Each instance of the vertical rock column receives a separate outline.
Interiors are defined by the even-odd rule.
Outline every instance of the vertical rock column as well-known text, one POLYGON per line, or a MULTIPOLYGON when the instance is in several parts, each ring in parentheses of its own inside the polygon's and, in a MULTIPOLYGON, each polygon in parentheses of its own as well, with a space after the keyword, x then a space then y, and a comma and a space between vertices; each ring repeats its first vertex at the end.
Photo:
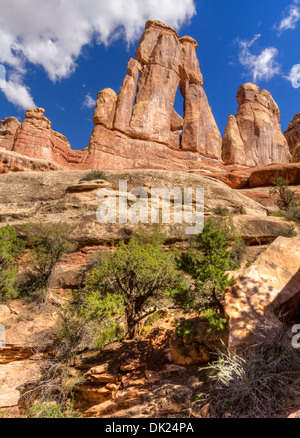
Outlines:
POLYGON ((215 159, 219 159, 221 155, 221 147, 222 139, 209 105, 206 95, 202 86, 203 82, 203 78, 200 69, 196 53, 198 46, 197 42, 191 37, 186 36, 179 39, 183 49, 183 66, 180 73, 180 86, 181 92, 184 98, 184 121, 181 146, 183 150, 197 152, 203 156, 215 159))
POLYGON ((138 138, 148 139, 166 144, 170 144, 171 128, 171 121, 175 98, 179 83, 179 66, 181 62, 181 56, 182 50, 177 33, 170 27, 154 20, 146 22, 146 29, 137 49, 136 54, 136 58, 142 66, 140 77, 138 84, 136 99, 132 115, 130 126, 132 133, 138 138))
POLYGON ((228 122, 223 140, 222 153, 223 160, 225 164, 237 164, 247 166, 253 166, 276 163, 288 163, 291 158, 287 142, 281 131, 281 127, 279 123, 280 117, 280 112, 278 107, 271 95, 267 90, 260 90, 257 85, 250 83, 246 83, 239 88, 237 95, 237 100, 239 107, 236 116, 229 116, 228 122))
POLYGON ((127 74, 122 84, 122 86, 117 98, 116 112, 114 122, 114 128, 118 130, 126 133, 130 133, 130 124, 136 91, 139 73, 141 66, 139 62, 135 59, 131 58, 127 66, 127 74))

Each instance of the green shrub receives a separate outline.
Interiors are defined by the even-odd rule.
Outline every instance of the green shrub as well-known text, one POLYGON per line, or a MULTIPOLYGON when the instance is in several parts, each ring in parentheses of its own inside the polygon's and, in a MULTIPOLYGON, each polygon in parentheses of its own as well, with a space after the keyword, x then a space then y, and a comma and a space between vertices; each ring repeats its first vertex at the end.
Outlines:
POLYGON ((14 227, 8 225, 0 228, 0 301, 4 301, 10 299, 17 298, 19 292, 17 284, 17 274, 18 270, 17 266, 17 262, 21 254, 24 249, 24 245, 22 240, 18 238, 14 227))
POLYGON ((297 222, 300 221, 300 206, 296 205, 293 205, 288 208, 289 209, 285 212, 285 216, 288 220, 297 222))
POLYGON ((279 232, 278 235, 279 236, 290 238, 296 237, 298 234, 296 230, 295 229, 294 225, 291 225, 281 229, 283 230, 279 232))
POLYGON ((76 247, 70 240, 70 235, 72 231, 72 227, 65 223, 50 224, 40 222, 36 223, 31 223, 27 224, 24 230, 26 235, 26 242, 28 246, 27 260, 29 268, 27 275, 27 280, 21 289, 22 295, 26 298, 32 300, 38 300, 45 301, 47 298, 47 291, 48 283, 52 270, 57 262, 61 259, 63 255, 76 249, 76 247))
POLYGON ((182 253, 177 261, 179 268, 192 277, 194 282, 189 288, 174 290, 173 297, 175 302, 188 311, 193 310, 201 312, 212 310, 224 318, 224 298, 226 289, 234 284, 235 280, 228 275, 226 271, 237 269, 238 265, 232 258, 230 247, 230 237, 234 234, 230 224, 232 222, 224 221, 214 221, 210 219, 205 223, 203 232, 195 237, 194 248, 186 253, 182 253))
POLYGON ((276 204, 280 210, 284 210, 285 211, 296 202, 296 193, 288 188, 289 181, 284 179, 281 177, 277 177, 274 181, 275 188, 271 189, 269 192, 270 196, 275 195, 278 197, 276 204))
POLYGON ((106 343, 120 338, 124 334, 116 317, 117 316, 124 313, 124 306, 123 301, 119 295, 107 293, 102 295, 97 292, 92 290, 88 292, 85 289, 73 292, 71 300, 65 305, 59 313, 59 319, 56 336, 56 347, 59 352, 59 356, 63 361, 67 360, 79 351, 83 350, 87 348, 98 350, 102 349, 106 343))
POLYGON ((127 336, 132 339, 140 334, 142 326, 142 321, 155 312, 159 303, 167 297, 175 286, 182 282, 181 276, 175 265, 173 254, 165 252, 161 246, 141 243, 132 238, 127 245, 122 241, 113 253, 105 251, 99 253, 98 257, 94 258, 93 267, 88 275, 83 289, 74 293, 72 299, 65 307, 60 316, 59 338, 61 343, 61 349, 66 351, 70 355, 79 350, 87 347, 101 350, 105 344, 121 337, 127 336), (121 321, 125 321, 125 330, 121 329, 121 321))
POLYGON ((107 180, 107 176, 103 171, 99 170, 91 170, 91 171, 82 177, 80 181, 89 181, 101 179, 102 180, 107 180))
POLYGON ((285 215, 285 211, 281 210, 277 211, 279 212, 273 212, 269 213, 269 216, 276 217, 284 217, 285 215))
POLYGON ((120 296, 124 302, 127 331, 130 338, 137 336, 140 332, 141 328, 141 321, 156 311, 155 303, 169 293, 173 287, 180 283, 181 279, 179 272, 175 269, 175 263, 171 254, 165 252, 161 246, 154 246, 150 244, 145 245, 141 244, 134 239, 131 239, 128 244, 120 243, 114 253, 105 253, 100 257, 98 265, 93 269, 88 278, 86 285, 86 291, 93 294, 100 300, 108 294, 120 296), (150 310, 148 309, 149 303, 154 307, 150 310))
POLYGON ((219 203, 216 207, 212 209, 213 213, 214 213, 219 216, 227 216, 229 215, 229 211, 226 207, 222 207, 219 203))
POLYGON ((25 413, 22 417, 27 418, 79 418, 82 416, 81 413, 75 410, 73 402, 69 401, 63 406, 61 404, 50 401, 46 401, 42 402, 35 402, 25 413))

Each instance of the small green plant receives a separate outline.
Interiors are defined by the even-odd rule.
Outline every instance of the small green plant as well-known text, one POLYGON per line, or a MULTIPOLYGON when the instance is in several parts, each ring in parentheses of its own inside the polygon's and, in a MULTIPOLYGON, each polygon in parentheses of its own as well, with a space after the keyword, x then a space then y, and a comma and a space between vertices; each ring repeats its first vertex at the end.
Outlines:
POLYGON ((89 181, 101 179, 102 180, 107 180, 107 176, 103 171, 99 170, 92 170, 82 177, 80 181, 89 181))
POLYGON ((22 240, 18 238, 14 227, 7 225, 0 228, 0 301, 17 298, 19 293, 17 283, 17 273, 18 271, 17 262, 21 255, 24 248, 24 244, 22 240))
POLYGON ((208 320, 209 323, 211 328, 208 331, 220 332, 225 330, 227 327, 227 319, 221 316, 216 312, 212 309, 209 309, 203 312, 203 318, 207 320, 208 320))
POLYGON ((282 210, 277 211, 279 212, 273 212, 269 213, 269 216, 276 217, 283 217, 285 216, 285 212, 282 210))
POLYGON ((289 209, 296 201, 296 193, 290 189, 288 188, 289 182, 289 181, 281 177, 277 177, 274 181, 273 183, 275 187, 269 191, 270 196, 275 195, 278 197, 276 204, 280 210, 284 210, 285 211, 289 209))
POLYGON ((222 207, 219 203, 216 207, 212 209, 213 213, 214 213, 219 216, 227 216, 229 215, 229 211, 226 207, 222 207))
POLYGON ((59 403, 49 401, 45 401, 43 402, 36 402, 27 410, 23 416, 25 418, 78 418, 82 417, 81 413, 74 409, 74 404, 72 401, 68 401, 64 406, 59 403))
POLYGON ((179 268, 191 276, 194 282, 191 286, 184 289, 175 290, 173 295, 174 301, 187 311, 194 310, 201 312, 212 310, 224 318, 225 313, 224 308, 224 298, 226 289, 236 284, 234 278, 230 278, 226 271, 233 270, 238 268, 238 264, 232 259, 230 247, 230 236, 234 234, 228 221, 214 221, 210 219, 205 223, 203 232, 197 236, 192 250, 181 254, 177 260, 179 268))
POLYGON ((285 228, 282 229, 278 235, 279 236, 290 238, 296 237, 298 234, 296 230, 294 225, 290 225, 285 228))

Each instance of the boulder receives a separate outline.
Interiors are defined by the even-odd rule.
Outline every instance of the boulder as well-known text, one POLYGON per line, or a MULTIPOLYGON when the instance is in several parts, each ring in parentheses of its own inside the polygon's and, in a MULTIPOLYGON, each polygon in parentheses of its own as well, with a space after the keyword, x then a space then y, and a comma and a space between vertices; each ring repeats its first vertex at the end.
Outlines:
POLYGON ((263 164, 280 163, 286 163, 290 162, 291 158, 287 142, 281 131, 281 127, 279 123, 280 113, 277 105, 270 93, 266 90, 260 90, 257 85, 250 83, 246 83, 239 88, 237 95, 237 100, 239 107, 236 116, 229 116, 228 122, 223 139, 222 150, 222 157, 225 164, 238 164, 248 166, 255 166, 263 164))
POLYGON ((212 353, 223 347, 223 344, 227 345, 228 339, 228 334, 227 330, 220 332, 215 332, 211 327, 208 321, 198 317, 193 319, 183 321, 174 335, 170 338, 170 349, 173 362, 178 365, 185 365, 183 366, 205 363, 209 362, 212 357, 212 353))
POLYGON ((103 125, 110 129, 114 128, 113 127, 116 108, 117 100, 117 96, 115 92, 110 88, 106 88, 98 93, 93 119, 94 125, 103 125))
POLYGON ((255 328, 265 321, 271 322, 275 328, 280 329, 282 324, 278 318, 281 308, 285 306, 286 317, 296 317, 299 312, 298 307, 300 303, 300 237, 292 238, 278 237, 256 260, 252 266, 236 274, 237 282, 226 295, 226 312, 229 318, 230 331, 229 340, 229 349, 235 349, 247 344, 251 339, 251 334, 255 328))

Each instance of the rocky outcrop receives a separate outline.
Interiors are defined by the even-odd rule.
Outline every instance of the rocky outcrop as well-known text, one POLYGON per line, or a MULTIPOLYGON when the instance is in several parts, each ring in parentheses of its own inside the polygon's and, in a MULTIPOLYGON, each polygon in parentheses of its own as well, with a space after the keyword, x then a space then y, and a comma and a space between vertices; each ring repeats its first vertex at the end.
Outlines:
MULTIPOLYGON (((189 174, 185 172, 170 172, 154 170, 106 171, 108 181, 99 180, 84 182, 79 180, 85 175, 87 171, 50 171, 45 174, 30 172, 0 175, 0 223, 10 223, 21 230, 22 224, 34 219, 43 218, 43 221, 51 223, 60 221, 69 223, 73 229, 73 239, 82 246, 107 243, 127 239, 136 225, 131 223, 101 224, 97 221, 96 212, 101 203, 97 196, 98 190, 102 188, 111 189, 118 199, 126 194, 119 190, 119 180, 126 180, 128 192, 134 188, 142 187, 146 190, 149 204, 151 200, 151 188, 163 188, 171 190, 175 188, 203 188, 205 193, 204 204, 204 211, 208 214, 219 205, 227 208, 233 214, 240 215, 241 205, 246 215, 266 216, 266 209, 259 204, 247 198, 215 179, 203 176, 189 174)), ((166 230, 171 241, 185 239, 186 222, 179 224, 173 224, 171 219, 171 224, 166 224, 166 230)), ((132 205, 132 201, 127 199, 128 208, 132 205)))
POLYGON ((293 151, 292 157, 292 161, 295 163, 300 163, 300 140, 299 142, 296 146, 293 151))
POLYGON ((274 181, 277 177, 285 178, 283 179, 288 180, 291 185, 300 185, 300 163, 292 163, 288 164, 277 164, 266 166, 260 166, 253 170, 250 175, 248 183, 250 187, 272 186, 274 181))
POLYGON ((221 137, 203 88, 203 80, 196 53, 197 42, 190 37, 179 38, 175 30, 160 22, 151 20, 146 23, 145 31, 136 50, 136 59, 130 58, 127 67, 127 73, 118 96, 111 88, 106 88, 98 93, 93 120, 95 126, 88 147, 81 151, 74 151, 64 136, 51 130, 51 122, 45 117, 43 108, 32 108, 27 110, 24 121, 21 125, 15 118, 5 119, 0 130, 0 147, 27 156, 53 162, 70 169, 119 169, 152 168, 171 170, 186 170, 198 168, 206 158, 218 164, 221 156, 221 137), (174 109, 175 97, 179 88, 184 100, 183 119, 174 109))
POLYGON ((70 167, 74 163, 79 162, 83 152, 81 151, 74 151, 72 150, 68 141, 62 134, 56 132, 51 129, 51 122, 43 115, 45 110, 41 108, 31 108, 26 111, 24 122, 20 125, 15 134, 14 140, 13 151, 29 157, 42 159, 54 162, 63 166, 70 167))
POLYGON ((287 142, 281 131, 281 127, 279 123, 280 113, 277 105, 269 92, 265 90, 260 90, 258 86, 254 84, 248 83, 240 87, 237 94, 237 100, 239 107, 236 116, 230 115, 223 139, 222 148, 222 156, 225 164, 238 164, 246 166, 255 166, 264 164, 279 163, 288 163, 291 159, 287 142))
POLYGON ((85 166, 100 167, 107 169, 138 168, 157 168, 169 170, 195 168, 203 157, 219 160, 221 153, 221 138, 202 86, 203 80, 196 54, 197 42, 189 37, 180 38, 172 28, 157 21, 148 21, 143 35, 136 51, 136 59, 130 59, 127 68, 127 73, 118 96, 110 89, 106 89, 98 94, 94 116, 95 127, 89 145, 85 166), (175 97, 179 86, 184 99, 184 118, 180 117, 174 109, 175 97))
POLYGON ((287 129, 284 133, 284 135, 288 143, 292 155, 296 147, 300 141, 300 113, 297 113, 289 124, 288 128, 287 129))
POLYGON ((300 237, 292 238, 278 237, 257 259, 253 265, 237 275, 237 283, 226 296, 226 312, 229 317, 230 330, 229 343, 229 348, 234 349, 248 343, 251 338, 253 331, 258 328, 261 323, 267 323, 272 324, 273 330, 280 329, 282 324, 278 318, 281 309, 281 313, 285 315, 285 319, 290 318, 296 320, 299 316, 300 290, 300 237))
POLYGON ((212 358, 213 353, 221 349, 223 345, 228 343, 228 334, 227 330, 215 333, 211 328, 209 321, 197 317, 192 319, 183 321, 175 334, 170 338, 170 350, 173 362, 178 365, 192 365, 204 363, 208 363, 212 358))
POLYGON ((32 158, 26 156, 18 153, 0 149, 0 174, 11 172, 30 171, 39 171, 62 170, 66 168, 53 162, 47 161, 42 159, 32 158))
POLYGON ((4 120, 5 121, 0 120, 0 150, 3 149, 10 151, 13 149, 14 141, 14 139, 16 132, 20 125, 20 122, 14 117, 9 117, 4 120))

